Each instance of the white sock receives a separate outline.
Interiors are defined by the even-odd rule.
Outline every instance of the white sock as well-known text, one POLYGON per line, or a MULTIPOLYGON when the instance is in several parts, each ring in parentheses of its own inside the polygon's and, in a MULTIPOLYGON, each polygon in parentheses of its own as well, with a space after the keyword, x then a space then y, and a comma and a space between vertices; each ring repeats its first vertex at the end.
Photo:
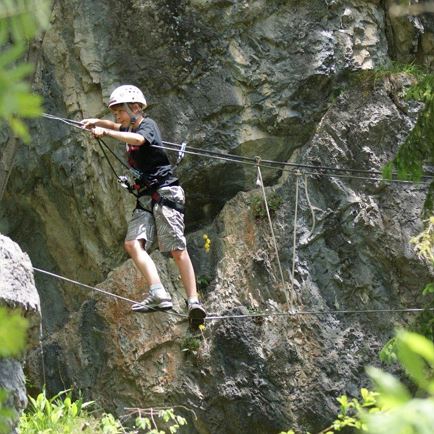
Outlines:
POLYGON ((199 303, 198 297, 188 297, 188 304, 199 303))
POLYGON ((150 294, 158 296, 167 295, 167 293, 165 289, 161 283, 156 283, 158 284, 151 284, 149 290, 150 294))

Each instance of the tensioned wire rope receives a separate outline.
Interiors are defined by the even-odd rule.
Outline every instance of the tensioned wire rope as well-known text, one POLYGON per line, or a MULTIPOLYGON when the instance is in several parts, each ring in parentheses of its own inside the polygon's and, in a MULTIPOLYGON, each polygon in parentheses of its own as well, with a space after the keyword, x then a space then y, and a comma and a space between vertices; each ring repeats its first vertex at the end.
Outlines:
MULTIPOLYGON (((329 174, 325 174, 323 170, 334 170, 342 172, 361 173, 381 175, 381 172, 353 169, 334 168, 323 166, 316 166, 301 164, 287 163, 269 160, 265 160, 268 164, 263 165, 260 157, 256 157, 253 163, 253 158, 228 154, 224 154, 213 151, 208 151, 190 147, 188 151, 185 146, 170 142, 162 142, 172 147, 154 145, 152 146, 175 151, 181 151, 195 155, 205 156, 244 164, 255 165, 257 168, 257 184, 262 188, 263 198, 265 203, 265 207, 269 223, 280 275, 283 287, 287 286, 284 278, 275 236, 272 223, 262 176, 261 167, 275 168, 279 169, 277 165, 291 166, 296 176, 296 186, 295 203, 293 241, 292 268, 290 273, 291 284, 285 292, 286 301, 288 308, 288 313, 294 313, 292 294, 294 287, 295 263, 295 253, 297 222, 298 198, 299 176, 303 173, 305 176, 305 190, 307 190, 307 175, 325 175, 360 179, 375 180, 381 180, 376 178, 366 177, 357 177, 345 175, 329 174), (301 169, 314 169, 321 168, 321 173, 301 172, 301 169), (196 152, 189 150, 193 148, 196 152), (298 168, 295 172, 293 168, 298 168)), ((98 143, 112 171, 119 181, 121 179, 116 172, 107 155, 103 147, 104 146, 124 167, 129 168, 111 149, 101 138, 97 138, 98 143)), ((84 129, 82 122, 69 119, 62 118, 44 113, 43 116, 49 119, 58 120, 76 128, 84 129)), ((313 215, 313 227, 315 224, 314 215, 310 201, 306 191, 307 198, 313 215)), ((391 182, 408 182, 410 181, 393 180, 391 182)), ((217 319, 221 317, 215 315, 208 318, 213 318, 217 319)), ((285 170, 285 166, 280 169, 285 170)), ((354 311, 344 311, 349 313, 354 311)), ((127 300, 134 303, 133 300, 127 300)), ((253 316, 262 316, 256 314, 253 316)))
MULTIPOLYGON (((434 180, 434 176, 429 174, 423 174, 424 180, 416 181, 412 180, 390 179, 384 179, 380 171, 361 169, 342 168, 319 165, 312 165, 260 159, 259 166, 265 168, 285 171, 295 174, 301 174, 309 176, 322 176, 336 178, 356 179, 374 181, 382 181, 388 183, 417 184, 425 185, 434 180), (357 176, 352 174, 361 174, 370 176, 357 176), (327 173, 329 172, 338 172, 336 173, 327 173)), ((187 154, 236 163, 253 166, 258 166, 257 157, 250 157, 242 156, 199 148, 187 146, 184 151, 187 154)), ((45 118, 59 121, 83 131, 90 131, 83 127, 82 121, 73 120, 44 113, 41 115, 45 118)), ((182 149, 182 145, 177 143, 162 141, 163 145, 151 145, 151 146, 171 151, 178 152, 182 149)), ((103 142, 104 146, 123 164, 122 160, 103 142)), ((391 175, 396 176, 396 172, 391 175)))
MULTIPOLYGON (((140 302, 131 299, 108 291, 104 289, 99 288, 89 285, 80 282, 57 274, 52 272, 35 267, 33 267, 33 270, 39 273, 47 275, 64 281, 84 288, 89 289, 102 294, 106 296, 110 297, 133 304, 137 304, 140 302)), ((162 312, 173 315, 181 317, 187 317, 187 315, 179 313, 175 311, 162 311, 162 312)))
MULTIPOLYGON (((150 145, 156 147, 173 151, 182 152, 205 157, 233 162, 247 165, 256 166, 257 170, 258 183, 262 188, 262 192, 271 233, 282 286, 282 288, 288 287, 285 293, 287 308, 292 311, 293 305, 292 295, 294 290, 295 268, 295 254, 297 222, 298 198, 299 176, 303 173, 305 180, 304 182, 307 201, 311 210, 313 221, 313 228, 315 224, 315 217, 312 206, 307 191, 307 176, 323 176, 374 181, 386 181, 382 178, 377 178, 382 172, 362 169, 349 169, 315 165, 281 162, 270 160, 262 160, 261 157, 248 157, 195 148, 190 146, 188 147, 176 143, 163 141, 163 145, 150 145), (274 231, 268 206, 268 202, 262 178, 261 167, 276 169, 290 172, 296 176, 296 191, 293 235, 292 266, 289 272, 290 280, 289 288, 284 278, 274 231), (371 176, 357 176, 345 174, 345 172, 367 174, 371 176), (333 174, 325 173, 328 171, 334 171, 339 172, 333 174)), ((107 156, 104 147, 127 169, 131 170, 101 138, 96 139, 112 171, 120 183, 127 187, 129 192, 138 197, 131 187, 127 186, 115 170, 107 156)), ((76 128, 84 129, 82 122, 55 116, 44 113, 43 116, 50 119, 58 120, 76 128)), ((427 185, 427 183, 422 181, 409 181, 393 179, 385 182, 394 183, 406 183, 427 185)), ((425 176, 426 180, 430 179, 432 182, 432 177, 425 176)))
MULTIPOLYGON (((287 312, 261 312, 242 314, 232 314, 224 315, 210 314, 204 320, 238 319, 261 317, 280 317, 291 316, 312 315, 316 316, 344 314, 369 314, 392 313, 414 313, 434 311, 434 308, 416 308, 396 308, 374 309, 366 309, 320 310, 295 310, 287 312)), ((35 267, 32 267, 34 271, 80 286, 103 294, 105 296, 110 297, 133 304, 138 302, 131 299, 115 294, 103 289, 88 285, 72 279, 35 267)), ((186 318, 187 315, 169 311, 161 311, 161 312, 174 315, 180 317, 186 318)))

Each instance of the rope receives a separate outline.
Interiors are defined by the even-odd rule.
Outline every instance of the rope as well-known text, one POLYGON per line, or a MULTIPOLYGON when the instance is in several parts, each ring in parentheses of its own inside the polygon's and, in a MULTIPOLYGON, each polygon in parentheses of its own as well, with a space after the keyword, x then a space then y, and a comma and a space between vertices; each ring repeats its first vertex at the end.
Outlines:
MULTIPOLYGON (((264 201, 272 238, 276 256, 278 264, 279 271, 282 283, 282 288, 285 288, 286 284, 284 277, 279 255, 277 243, 274 231, 270 213, 266 194, 261 171, 259 164, 261 158, 257 157, 258 166, 257 167, 257 175, 258 183, 261 187, 264 201)), ((288 287, 288 291, 285 291, 286 302, 289 311, 293 310, 292 302, 291 298, 291 294, 288 287)))
MULTIPOLYGON (((206 320, 237 319, 261 317, 280 317, 289 316, 312 315, 317 315, 354 314, 367 314, 371 313, 375 314, 384 313, 404 313, 433 312, 434 308, 399 308, 395 309, 376 309, 354 310, 338 310, 320 311, 316 310, 300 311, 278 312, 261 312, 246 314, 223 315, 211 314, 204 319, 206 320)), ((131 303, 138 303, 135 301, 127 298, 96 287, 90 286, 74 280, 34 267, 33 270, 65 281, 89 289, 99 292, 106 296, 112 297, 124 301, 131 303)), ((162 311, 163 313, 175 315, 176 316, 185 318, 187 315, 169 311, 162 311)))
MULTIPOLYGON (((48 271, 33 267, 33 270, 38 272, 70 283, 104 294, 104 295, 134 304, 138 303, 137 301, 115 294, 103 289, 84 284, 80 282, 64 277, 48 271)), ((182 317, 187 317, 187 315, 174 312, 166 311, 162 311, 162 312, 182 317)))
MULTIPOLYGON (((333 171, 347 173, 364 173, 364 174, 381 176, 384 174, 380 171, 361 169, 340 168, 328 166, 316 165, 312 165, 279 161, 263 159, 261 159, 261 166, 263 167, 276 168, 271 165, 286 166, 296 169, 306 169, 328 171, 333 171)), ((240 156, 232 154, 225 154, 236 160, 250 162, 256 165, 256 157, 240 156)), ((188 149, 201 152, 206 152, 208 155, 217 156, 225 155, 220 152, 214 151, 188 146, 188 149)), ((163 144, 178 148, 181 146, 180 144, 166 141, 162 141, 163 144)), ((430 179, 434 179, 434 176, 428 174, 423 176, 430 179)), ((173 149, 171 148, 163 148, 166 149, 173 149)), ((395 171, 393 174, 396 175, 395 171)))
POLYGON ((221 315, 211 315, 204 318, 208 320, 238 319, 261 317, 277 317, 309 315, 317 316, 326 315, 349 314, 370 314, 393 313, 409 313, 430 312, 434 312, 434 308, 399 308, 395 309, 375 309, 353 310, 335 310, 321 311, 315 310, 301 311, 297 310, 290 312, 262 312, 247 314, 221 315))
POLYGON ((294 213, 293 234, 293 238, 292 267, 290 276, 291 282, 291 288, 293 294, 294 292, 295 267, 296 257, 296 247, 297 225, 298 210, 299 188, 299 177, 297 174, 296 181, 295 204, 294 209, 294 213))
POLYGON ((101 139, 97 138, 96 139, 98 144, 106 159, 108 163, 110 168, 114 174, 115 176, 118 180, 120 179, 119 176, 113 166, 101 143, 101 139))
POLYGON ((316 221, 315 213, 311 202, 310 199, 308 189, 308 180, 307 176, 304 176, 304 184, 306 200, 307 200, 311 212, 312 218, 312 226, 308 236, 308 240, 313 234, 315 229, 316 221))
POLYGON ((101 144, 110 152, 123 167, 129 170, 130 170, 130 167, 113 151, 105 142, 102 138, 98 138, 96 139, 100 145, 101 149, 102 148, 101 144))
POLYGON ((42 371, 43 383, 44 385, 47 384, 46 381, 46 372, 44 356, 44 349, 43 344, 44 338, 42 321, 41 319, 40 324, 40 332, 39 337, 40 335, 39 344, 41 355, 41 367, 42 371))
MULTIPOLYGON (((389 183, 404 184, 427 185, 427 182, 423 181, 415 181, 392 179, 394 180, 386 180, 381 177, 374 177, 358 176, 339 174, 325 173, 322 167, 318 165, 318 171, 314 172, 299 169, 306 165, 301 165, 293 163, 287 163, 274 161, 273 163, 282 165, 291 164, 292 168, 284 167, 277 167, 270 164, 264 164, 264 161, 272 161, 270 160, 261 160, 260 167, 265 168, 281 170, 293 174, 302 173, 308 176, 323 176, 333 178, 354 179, 372 181, 381 181, 389 183)), ((231 154, 210 155, 208 150, 192 151, 190 147, 184 151, 187 154, 198 156, 208 157, 219 160, 242 164, 250 166, 258 166, 250 157, 244 157, 249 159, 249 161, 242 161, 239 156, 231 154)), ((177 151, 177 149, 164 146, 151 145, 155 147, 171 151, 177 151)), ((434 178, 428 176, 424 177, 432 181, 434 178)), ((342 169, 334 168, 337 170, 345 170, 347 169, 342 169)))
MULTIPOLYGON (((300 168, 302 173, 307 176, 325 176, 333 178, 339 178, 365 180, 372 181, 381 181, 390 183, 424 185, 434 180, 434 176, 428 174, 423 176, 424 180, 420 181, 401 180, 397 179, 386 180, 382 178, 382 173, 378 171, 359 169, 348 169, 335 167, 284 162, 271 160, 261 160, 260 167, 280 170, 295 174, 300 173, 300 168), (369 175, 371 176, 361 176, 347 175, 344 173, 360 173, 369 175), (324 173, 328 171, 337 172, 339 173, 324 173)), ((187 154, 198 156, 207 157, 219 160, 254 166, 258 165, 255 158, 229 154, 187 146, 184 151, 187 154)), ((90 131, 84 129, 81 122, 55 116, 44 113, 41 115, 48 119, 57 120, 83 131, 90 131)), ((177 152, 183 149, 183 145, 171 142, 163 141, 163 145, 150 145, 154 147, 177 152)), ((392 174, 396 177, 396 172, 392 174)))

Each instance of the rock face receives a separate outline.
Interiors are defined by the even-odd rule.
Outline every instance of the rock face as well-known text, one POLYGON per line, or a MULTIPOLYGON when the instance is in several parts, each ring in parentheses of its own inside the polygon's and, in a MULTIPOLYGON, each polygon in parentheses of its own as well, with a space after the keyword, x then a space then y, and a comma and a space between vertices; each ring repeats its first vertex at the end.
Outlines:
MULTIPOLYGON (((29 322, 28 345, 33 348, 39 343, 40 309, 40 305, 38 293, 35 287, 34 282, 31 263, 28 256, 22 252, 18 245, 8 238, 0 234, 0 305, 19 310, 29 322)), ((26 407, 27 401, 23 364, 22 360, 9 358, 5 359, 0 359, 0 389, 4 389, 8 391, 9 395, 6 405, 11 407, 19 413, 26 407)), ((15 432, 13 427, 10 428, 15 432)))
MULTIPOLYGON (((423 15, 415 19, 389 17, 388 2, 352 0, 266 1, 74 1, 55 1, 50 27, 44 38, 34 86, 45 98, 47 112, 77 119, 108 115, 104 104, 114 86, 129 82, 141 87, 150 103, 149 115, 158 121, 166 141, 188 140, 190 146, 251 157, 358 170, 377 171, 391 158, 414 125, 420 106, 400 100, 409 79, 401 73, 377 79, 371 70, 387 67, 392 59, 432 64, 432 21, 423 15)), ((198 417, 179 407, 189 419, 189 433, 273 433, 293 426, 316 432, 326 427, 337 408, 335 398, 343 393, 357 394, 358 388, 366 383, 363 366, 376 362, 378 349, 392 336, 394 325, 408 320, 395 314, 322 315, 302 314, 261 318, 211 320, 200 338, 189 336, 184 318, 170 314, 131 315, 128 304, 38 274, 37 281, 44 317, 44 355, 48 391, 57 392, 71 384, 108 409, 121 413, 125 407, 186 406, 198 417)), ((409 239, 423 227, 419 216, 424 202, 425 186, 367 181, 361 172, 327 176, 316 170, 262 170, 267 192, 282 199, 273 206, 273 223, 285 284, 281 280, 268 222, 251 211, 261 199, 261 190, 255 187, 256 167, 188 155, 177 170, 187 192, 189 247, 208 310, 223 315, 287 311, 287 296, 297 311, 382 309, 418 304, 420 288, 433 277, 409 248, 409 239), (211 253, 203 251, 203 234, 211 238, 211 253), (289 278, 294 265, 294 282, 289 278)), ((35 265, 105 289, 137 301, 146 284, 120 250, 132 201, 119 189, 97 144, 88 136, 68 126, 43 119, 33 124, 33 143, 19 152, 0 211, 0 229, 24 246, 35 265)), ((153 253, 166 285, 177 298, 177 311, 183 312, 183 291, 173 263, 157 253, 153 253)), ((29 376, 35 384, 42 382, 37 351, 29 357, 29 376)), ((123 146, 109 143, 119 155, 123 146)))
MULTIPOLYGON (((132 315, 129 304, 98 295, 85 302, 65 327, 46 342, 46 354, 56 358, 63 380, 83 390, 105 407, 121 413, 126 407, 172 406, 183 405, 195 411, 197 420, 188 413, 189 432, 212 433, 274 433, 293 426, 316 432, 325 427, 337 409, 336 397, 344 393, 357 395, 360 387, 367 384, 363 367, 376 362, 379 349, 391 337, 395 323, 403 321, 402 314, 300 315, 209 320, 205 332, 199 338, 190 336, 184 319, 172 314, 132 315)), ((389 184, 364 179, 321 176, 307 177, 288 173, 274 186, 266 189, 283 197, 283 203, 275 210, 273 221, 280 259, 286 276, 292 265, 296 184, 299 183, 298 217, 296 222, 295 279, 290 294, 296 312, 397 308, 420 303, 420 283, 432 278, 409 248, 409 238, 421 229, 420 213, 423 205, 425 188, 417 185, 389 184), (312 233, 312 216, 308 199, 315 215, 315 226, 312 233), (402 214, 402 203, 410 207, 402 214)), ((251 205, 261 194, 259 189, 238 195, 228 202, 214 222, 206 228, 191 235, 191 252, 196 262, 196 271, 210 283, 203 294, 210 312, 226 315, 247 314, 260 311, 286 312, 286 287, 282 287, 267 220, 255 218, 251 205), (205 231, 213 242, 210 253, 205 253, 200 240, 205 231)), ((324 116, 310 142, 294 154, 292 161, 338 167, 378 170, 396 151, 396 137, 407 134, 416 116, 402 113, 390 96, 384 83, 371 84, 361 83, 340 95, 324 116)), ((145 283, 128 261, 111 273, 101 287, 134 300, 139 300, 145 283)), ((182 290, 175 267, 158 253, 153 253, 166 285, 177 300, 176 311, 183 312, 182 290)))

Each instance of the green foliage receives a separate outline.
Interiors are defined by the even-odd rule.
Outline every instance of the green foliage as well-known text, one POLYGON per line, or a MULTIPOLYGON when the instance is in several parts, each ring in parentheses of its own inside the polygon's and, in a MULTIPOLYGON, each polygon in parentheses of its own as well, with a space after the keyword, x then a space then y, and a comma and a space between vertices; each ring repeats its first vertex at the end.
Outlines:
POLYGON ((434 161, 434 74, 424 71, 420 68, 413 66, 409 72, 416 79, 416 83, 407 90, 405 98, 416 100, 424 103, 424 107, 419 116, 415 126, 401 146, 397 154, 393 160, 385 166, 383 173, 386 178, 390 179, 393 170, 397 170, 397 174, 400 179, 419 180, 423 175, 423 165, 427 163, 432 164, 434 161))
MULTIPOLYGON (((173 434, 177 432, 181 426, 186 425, 187 422, 185 418, 179 416, 174 413, 173 409, 166 409, 158 411, 158 417, 163 420, 166 425, 170 423, 169 430, 169 434, 173 434)), ((165 434, 165 431, 160 430, 156 427, 148 432, 150 434, 165 434)))
POLYGON ((422 336, 411 332, 401 331, 397 333, 395 342, 397 358, 409 376, 425 394, 426 398, 412 398, 407 388, 397 379, 391 375, 377 368, 368 368, 367 372, 373 381, 378 393, 378 401, 383 410, 373 414, 367 414, 361 413, 362 418, 366 424, 368 433, 373 434, 430 434, 434 425, 434 382, 433 378, 434 362, 434 343, 422 336))
POLYGON ((37 31, 46 26, 48 21, 50 3, 46 0, 0 0, 0 46, 4 47, 0 52, 0 116, 11 128, 14 133, 26 142, 30 140, 29 132, 22 118, 31 118, 39 116, 42 111, 42 100, 40 96, 32 94, 30 84, 24 80, 33 72, 33 65, 22 61, 26 48, 26 42, 36 35, 37 31), (12 46, 7 42, 12 41, 12 46))
POLYGON ((337 399, 340 405, 340 411, 336 419, 329 428, 323 431, 332 434, 336 431, 340 431, 348 426, 362 431, 366 430, 366 426, 359 416, 362 411, 374 412, 378 411, 377 400, 378 393, 372 392, 365 388, 361 388, 361 392, 362 402, 355 398, 349 399, 345 394, 337 399))
POLYGON ((430 380, 434 367, 434 346, 433 342, 418 334, 410 332, 400 331, 397 336, 397 355, 401 365, 402 365, 410 377, 420 388, 433 395, 434 395, 434 381, 430 380))
MULTIPOLYGON (((135 409, 138 415, 135 419, 134 428, 141 430, 147 434, 174 434, 183 426, 187 424, 186 419, 181 416, 175 414, 174 410, 171 408, 163 408, 158 410, 152 409, 135 409), (160 427, 164 425, 164 429, 160 427), (157 419, 159 423, 157 425, 157 419)), ((138 431, 134 431, 135 434, 138 431)))
MULTIPOLYGON (((425 221, 425 229, 419 234, 411 239, 410 241, 414 246, 415 252, 420 259, 430 264, 434 265, 434 217, 432 216, 425 221)), ((411 330, 423 335, 432 341, 434 341, 434 318, 431 310, 426 310, 417 316, 411 326, 411 330)), ((427 308, 434 308, 433 298, 430 295, 434 293, 434 283, 430 283, 426 284, 422 292, 423 296, 428 296, 427 308)), ((389 361, 387 358, 387 353, 393 356, 392 354, 394 350, 393 340, 386 345, 386 347, 381 351, 380 356, 381 360, 388 362, 394 362, 393 357, 389 361)))
MULTIPOLYGON (((3 307, 0 307, 0 357, 12 357, 16 356, 24 349, 26 336, 27 322, 18 312, 12 312, 3 307)), ((8 395, 7 391, 0 389, 0 434, 9 432, 8 424, 15 415, 11 409, 7 407, 7 401, 8 395)))
POLYGON ((26 337, 27 323, 26 319, 21 316, 18 312, 12 312, 5 308, 0 307, 0 357, 12 357, 18 355, 19 352, 24 349, 26 337))
POLYGON ((87 420, 87 415, 84 410, 94 402, 84 402, 80 399, 72 402, 71 391, 63 391, 51 398, 47 398, 45 390, 35 398, 29 396, 29 402, 30 404, 25 413, 21 416, 18 430, 20 434, 55 433, 90 432, 85 430, 89 424, 87 420))
POLYGON ((105 434, 115 434, 122 433, 126 432, 123 427, 119 420, 115 419, 113 415, 108 413, 104 413, 102 416, 100 423, 100 428, 102 433, 105 434))
POLYGON ((21 118, 23 117, 28 118, 40 116, 41 112, 42 99, 38 96, 30 93, 30 85, 24 81, 25 77, 29 75, 33 69, 32 65, 25 63, 17 64, 23 53, 24 49, 24 45, 17 45, 0 54, 0 112, 1 116, 10 126, 15 134, 20 137, 26 142, 29 142, 30 138, 27 128, 21 118))
POLYGON ((3 434, 8 433, 10 430, 8 424, 13 418, 14 417, 14 413, 11 409, 7 407, 6 402, 8 397, 8 393, 6 390, 0 389, 0 433, 3 434))
MULTIPOLYGON (((322 434, 331 434, 349 427, 368 434, 432 434, 434 425, 434 343, 422 336, 415 333, 404 331, 399 331, 394 339, 389 341, 393 348, 394 355, 418 388, 418 395, 423 394, 424 398, 413 398, 406 386, 399 381, 396 377, 378 368, 368 367, 367 372, 374 384, 375 392, 365 389, 361 389, 361 401, 354 398, 350 400, 346 395, 339 397, 340 410, 338 415, 331 425, 320 432, 322 434)), ((294 430, 288 433, 295 434, 294 430)))
POLYGON ((434 283, 428 283, 423 290, 423 295, 427 295, 433 293, 434 293, 434 283))
MULTIPOLYGON (((434 164, 434 73, 415 64, 405 64, 394 62, 385 67, 374 70, 368 70, 357 72, 350 77, 350 83, 356 83, 370 92, 377 82, 392 78, 403 74, 412 79, 413 83, 405 92, 404 98, 408 100, 414 100, 422 102, 424 106, 419 115, 415 126, 399 149, 394 159, 383 167, 383 177, 390 180, 395 172, 399 179, 410 180, 420 180, 424 172, 423 164, 434 164)), ((434 193, 434 183, 431 183, 430 190, 425 204, 427 209, 432 209, 434 193)))
POLYGON ((43 0, 0 0, 0 44, 4 44, 8 37, 15 41, 27 40, 31 38, 36 34, 38 30, 47 27, 50 7, 50 2, 43 0))
MULTIPOLYGON (((333 434, 346 428, 353 428, 362 431, 366 431, 366 425, 360 416, 362 412, 372 413, 380 411, 377 400, 378 393, 370 391, 365 388, 361 388, 361 401, 355 398, 349 399, 346 394, 336 398, 340 405, 340 409, 336 418, 331 425, 321 431, 320 434, 333 434)), ((291 431, 279 433, 282 434, 296 434, 295 430, 289 430, 291 431)), ((307 431, 306 434, 310 434, 307 431)))
MULTIPOLYGON (((253 215, 256 219, 265 219, 267 216, 266 207, 262 196, 257 195, 252 198, 250 202, 250 208, 253 215)), ((282 205, 283 201, 282 197, 276 192, 273 192, 267 195, 267 201, 269 209, 271 217, 279 208, 282 205)))
POLYGON ((197 338, 192 336, 188 336, 183 339, 183 340, 181 344, 181 350, 184 352, 190 352, 194 354, 195 353, 199 350, 200 346, 200 339, 197 338))
POLYGON ((88 408, 92 406, 94 401, 84 402, 81 398, 75 401, 72 400, 71 391, 63 391, 51 398, 46 397, 45 390, 35 398, 29 397, 30 405, 26 412, 21 416, 18 430, 19 434, 71 434, 75 433, 94 434, 106 434, 137 433, 138 429, 147 434, 175 434, 181 426, 186 425, 186 419, 174 413, 172 408, 156 410, 151 409, 143 410, 138 409, 139 416, 135 418, 134 426, 129 429, 123 426, 121 422, 109 413, 103 413, 99 418, 89 412, 88 408))
POLYGON ((434 423, 434 401, 431 399, 413 399, 407 403, 387 412, 383 412, 371 415, 367 421, 367 432, 370 434, 432 434, 434 423))
MULTIPOLYGON (((415 250, 417 254, 420 259, 424 259, 434 265, 434 216, 431 216, 426 222, 425 229, 419 234, 411 239, 410 242, 415 245, 415 250)), ((430 289, 425 288, 428 292, 430 289)))
POLYGON ((391 364, 396 362, 397 361, 396 348, 396 338, 394 337, 388 341, 384 346, 380 352, 379 357, 381 361, 387 364, 391 364))
POLYGON ((199 275, 196 280, 197 282, 197 284, 198 290, 204 293, 207 289, 210 284, 212 279, 209 276, 205 275, 199 275))

